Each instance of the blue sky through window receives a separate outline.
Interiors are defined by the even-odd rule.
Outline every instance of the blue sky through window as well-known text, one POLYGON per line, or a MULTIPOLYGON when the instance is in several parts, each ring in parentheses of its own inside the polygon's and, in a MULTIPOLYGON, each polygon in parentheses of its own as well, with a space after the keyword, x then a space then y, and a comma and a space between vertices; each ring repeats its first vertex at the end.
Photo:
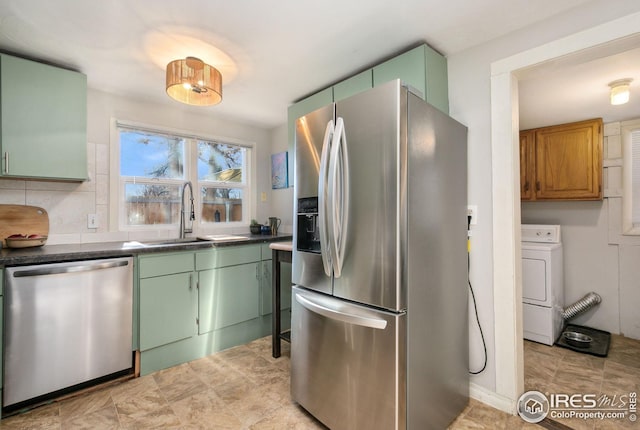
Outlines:
POLYGON ((182 139, 161 135, 144 133, 139 131, 120 130, 120 175, 132 177, 184 179, 184 143, 182 139))

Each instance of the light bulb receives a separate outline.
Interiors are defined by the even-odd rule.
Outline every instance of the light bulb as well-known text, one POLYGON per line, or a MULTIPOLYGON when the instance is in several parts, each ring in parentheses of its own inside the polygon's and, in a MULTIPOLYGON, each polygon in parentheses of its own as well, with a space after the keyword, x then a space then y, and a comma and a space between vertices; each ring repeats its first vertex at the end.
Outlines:
POLYGON ((619 105, 627 103, 629 101, 630 93, 629 89, 632 79, 621 79, 609 83, 610 89, 610 103, 613 105, 619 105))

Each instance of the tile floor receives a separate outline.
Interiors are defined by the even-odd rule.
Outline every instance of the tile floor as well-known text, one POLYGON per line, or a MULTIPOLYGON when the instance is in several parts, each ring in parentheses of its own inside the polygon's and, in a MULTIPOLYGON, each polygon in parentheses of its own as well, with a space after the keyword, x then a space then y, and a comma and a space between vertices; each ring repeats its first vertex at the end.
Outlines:
MULTIPOLYGON (((631 391, 640 394, 640 341, 613 334, 608 355, 604 358, 581 353, 555 346, 551 347, 533 342, 525 341, 524 350, 525 390, 536 390, 543 393, 584 394, 595 394, 598 398, 604 394, 610 397, 628 395, 631 391)), ((557 419, 556 421, 576 429, 607 429, 640 428, 640 423, 633 423, 627 419, 619 420, 605 420, 557 419)))
MULTIPOLYGON (((8 429, 177 429, 192 430, 199 429, 302 430, 327 429, 291 401, 289 394, 289 345, 283 342, 283 357, 276 359, 271 358, 270 336, 227 350, 205 358, 151 374, 143 377, 102 388, 97 391, 37 408, 29 412, 2 420, 0 427, 8 429)), ((566 388, 613 393, 631 390, 640 391, 640 343, 619 337, 614 337, 609 357, 601 359, 559 348, 525 342, 525 385, 527 389, 552 392, 564 392, 566 388)), ((449 428, 454 430, 471 429, 541 429, 539 425, 528 424, 519 418, 494 409, 472 399, 469 405, 449 428)), ((578 429, 623 428, 626 423, 563 422, 567 426, 578 429)), ((542 422, 545 428, 567 428, 547 422, 542 422)))

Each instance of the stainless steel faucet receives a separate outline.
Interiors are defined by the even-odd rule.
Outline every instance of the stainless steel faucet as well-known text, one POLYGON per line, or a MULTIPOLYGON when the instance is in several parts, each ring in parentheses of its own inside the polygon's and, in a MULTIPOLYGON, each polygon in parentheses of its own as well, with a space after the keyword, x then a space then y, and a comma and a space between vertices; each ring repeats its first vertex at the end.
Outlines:
POLYGON ((189 219, 193 222, 195 220, 195 216, 194 201, 192 183, 188 180, 183 186, 181 192, 181 200, 180 223, 180 238, 185 238, 186 233, 193 233, 193 224, 191 224, 191 228, 186 228, 185 223, 185 206, 184 195, 187 187, 189 188, 190 200, 190 215, 189 219))

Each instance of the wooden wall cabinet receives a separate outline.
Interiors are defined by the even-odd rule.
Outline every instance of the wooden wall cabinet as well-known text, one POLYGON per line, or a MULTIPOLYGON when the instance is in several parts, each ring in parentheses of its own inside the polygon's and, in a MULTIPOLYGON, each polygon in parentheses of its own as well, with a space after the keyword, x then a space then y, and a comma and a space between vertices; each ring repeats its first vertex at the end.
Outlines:
POLYGON ((602 118, 528 130, 520 131, 520 161, 521 201, 573 200, 602 200, 602 165, 603 155, 602 118))
POLYGON ((535 179, 535 130, 529 130, 520 132, 520 180, 521 200, 530 200, 534 199, 535 179))

